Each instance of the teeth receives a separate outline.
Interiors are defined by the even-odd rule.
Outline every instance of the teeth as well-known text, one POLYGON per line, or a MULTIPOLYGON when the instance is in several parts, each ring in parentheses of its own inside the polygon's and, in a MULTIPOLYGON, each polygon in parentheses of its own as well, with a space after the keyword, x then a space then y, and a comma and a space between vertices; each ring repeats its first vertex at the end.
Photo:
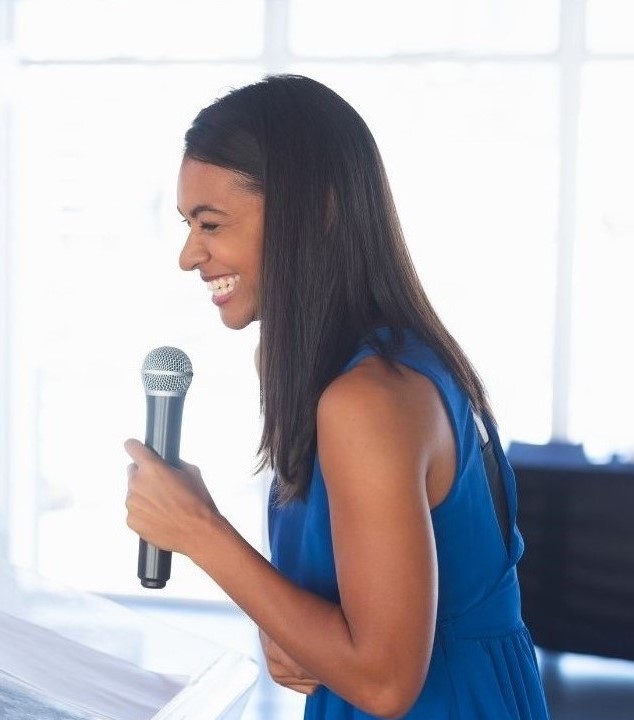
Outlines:
POLYGON ((225 276, 211 281, 207 283, 208 289, 212 292, 213 296, 218 297, 225 295, 233 291, 239 280, 239 275, 233 276, 225 276))

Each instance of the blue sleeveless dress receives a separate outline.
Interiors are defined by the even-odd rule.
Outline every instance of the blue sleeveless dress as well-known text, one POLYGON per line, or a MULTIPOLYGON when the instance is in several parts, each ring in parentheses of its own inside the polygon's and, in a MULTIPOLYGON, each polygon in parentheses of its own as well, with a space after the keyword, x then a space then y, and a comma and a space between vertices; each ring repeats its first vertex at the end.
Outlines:
MULTIPOLYGON (((441 395, 453 428, 457 455, 457 470, 454 483, 446 499, 431 512, 437 551, 439 591, 435 637, 428 675, 419 698, 404 718, 414 720, 547 720, 548 714, 531 638, 522 620, 516 565, 523 552, 523 541, 515 523, 517 504, 514 475, 501 446, 495 427, 486 420, 487 430, 494 446, 507 495, 512 533, 507 547, 501 533, 485 473, 478 433, 469 400, 437 355, 411 333, 407 333, 405 345, 394 356, 396 360, 432 380, 441 395)), ((337 604, 339 599, 330 525, 328 499, 318 457, 315 458, 310 489, 305 500, 297 500, 277 507, 272 493, 269 503, 269 533, 272 564, 296 584, 337 604)), ((307 698, 304 717, 309 720, 360 720, 373 717, 347 703, 324 685, 307 698)), ((364 344, 344 368, 345 372, 376 351, 364 344)), ((381 329, 378 337, 389 341, 388 331, 381 329)))

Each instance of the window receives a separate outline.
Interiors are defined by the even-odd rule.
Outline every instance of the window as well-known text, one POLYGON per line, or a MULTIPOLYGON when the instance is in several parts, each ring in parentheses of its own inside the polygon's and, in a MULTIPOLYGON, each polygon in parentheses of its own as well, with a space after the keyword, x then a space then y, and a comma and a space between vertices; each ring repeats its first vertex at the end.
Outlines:
MULTIPOLYGON (((125 437, 144 434, 145 402, 139 372, 144 355, 158 344, 178 345, 191 356, 195 374, 185 405, 181 455, 200 466, 218 503, 250 541, 262 548, 265 479, 252 476, 260 430, 258 385, 252 359, 257 327, 236 334, 220 326, 202 285, 176 268, 184 232, 175 209, 175 183, 184 132, 196 113, 226 89, 277 71, 301 72, 326 82, 350 101, 366 119, 382 151, 414 261, 434 306, 475 362, 487 385, 505 438, 544 443, 553 435, 584 443, 593 456, 634 453, 625 412, 634 399, 626 309, 634 306, 628 271, 634 259, 634 218, 628 189, 634 187, 631 96, 634 50, 629 33, 630 3, 613 0, 535 0, 468 0, 374 3, 315 0, 184 1, 158 4, 141 0, 0 0, 0 76, 9 79, 0 91, 0 177, 10 191, 2 194, 0 296, 7 300, 0 315, 3 462, 0 472, 0 552, 59 580, 96 591, 142 593, 136 577, 136 539, 124 525, 125 437)), ((222 592, 177 556, 165 595, 222 598, 222 592)))
MULTIPOLYGON (((220 46, 201 37, 192 45, 182 14, 209 15, 208 3, 168 4, 147 13, 146 2, 19 2, 15 14, 18 83, 11 100, 12 214, 10 289, 10 534, 12 559, 77 586, 108 592, 139 593, 136 566, 137 540, 125 525, 125 436, 144 436, 145 399, 139 371, 145 354, 155 346, 169 344, 183 348, 191 357, 196 375, 186 401, 181 453, 202 465, 221 505, 232 509, 238 526, 255 545, 261 544, 263 482, 253 477, 259 430, 259 390, 252 360, 257 328, 236 335, 219 326, 203 284, 179 271, 176 260, 186 233, 176 209, 175 185, 184 131, 197 112, 226 88, 258 79, 262 73, 262 3, 249 3, 253 21, 246 36, 240 34, 234 4, 218 3, 213 15, 220 46), (44 31, 54 20, 51 13, 85 24, 85 37, 68 26, 68 37, 44 31), (157 31, 139 46, 143 18, 151 15, 157 31), (116 24, 128 24, 124 34, 102 32, 116 24)), ((217 598, 219 591, 175 555, 171 582, 163 594, 217 598)))
POLYGON ((634 121, 634 62, 598 61, 585 65, 581 78, 582 88, 578 158, 578 194, 572 299, 571 397, 570 436, 584 441, 590 453, 604 459, 612 453, 634 459, 634 437, 629 409, 634 401, 634 345, 631 334, 634 287, 631 276, 634 265, 634 210, 632 206, 632 190, 634 186, 634 144, 631 131, 634 121))

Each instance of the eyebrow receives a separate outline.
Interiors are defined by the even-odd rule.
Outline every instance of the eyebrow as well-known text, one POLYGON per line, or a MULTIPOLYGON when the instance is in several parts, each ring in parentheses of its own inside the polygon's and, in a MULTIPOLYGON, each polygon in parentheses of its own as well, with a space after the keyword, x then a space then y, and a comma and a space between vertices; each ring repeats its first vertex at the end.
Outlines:
MULTIPOLYGON (((212 206, 210 205, 203 204, 195 206, 191 211, 190 216, 195 220, 199 214, 203 212, 212 212, 221 214, 226 215, 226 212, 212 206)), ((178 212, 184 217, 185 216, 181 209, 177 207, 178 212)))

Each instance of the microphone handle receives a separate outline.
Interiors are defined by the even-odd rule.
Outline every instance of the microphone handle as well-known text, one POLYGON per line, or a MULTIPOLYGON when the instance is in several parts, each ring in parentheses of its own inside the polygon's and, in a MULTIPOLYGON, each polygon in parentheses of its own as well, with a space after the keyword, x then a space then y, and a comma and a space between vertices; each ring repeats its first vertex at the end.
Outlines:
MULTIPOLYGON (((152 449, 167 463, 173 467, 179 467, 180 436, 184 401, 185 396, 164 396, 146 395, 146 429, 145 444, 152 449)), ((143 587, 155 589, 164 588, 170 577, 172 552, 161 549, 139 538, 138 569, 137 574, 143 587)))

